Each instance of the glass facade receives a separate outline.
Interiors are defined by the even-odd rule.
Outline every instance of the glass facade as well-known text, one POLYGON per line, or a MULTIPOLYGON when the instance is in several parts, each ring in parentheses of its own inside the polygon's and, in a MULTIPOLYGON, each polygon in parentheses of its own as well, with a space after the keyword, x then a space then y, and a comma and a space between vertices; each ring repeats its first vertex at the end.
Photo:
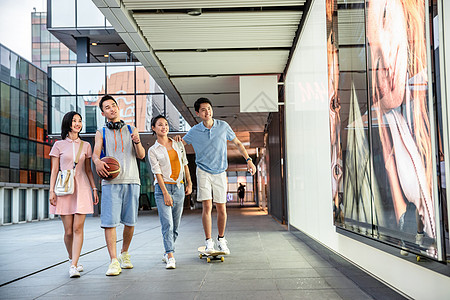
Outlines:
POLYGON ((68 64, 76 62, 76 54, 73 52, 52 35, 47 29, 47 12, 34 12, 32 15, 32 63, 46 71, 49 64, 68 64))
POLYGON ((100 11, 91 0, 51 0, 50 4, 51 10, 51 24, 52 28, 70 28, 83 27, 87 28, 98 27, 111 27, 111 25, 102 14, 100 11))
POLYGON ((146 70, 138 63, 104 63, 96 64, 90 63, 66 66, 51 66, 50 70, 51 78, 50 96, 52 125, 51 134, 59 134, 62 118, 67 111, 76 110, 82 115, 84 124, 82 133, 95 133, 97 129, 103 127, 105 119, 101 114, 98 104, 102 96, 106 94, 112 95, 116 100, 120 109, 120 116, 126 123, 137 127, 140 132, 151 132, 151 118, 159 114, 165 115, 168 119, 171 131, 185 131, 191 128, 146 70))
POLYGON ((48 128, 48 122, 47 113, 48 109, 47 78, 46 73, 0 44, 1 55, 0 60, 1 67, 0 92, 0 182, 38 184, 49 184, 50 160, 48 154, 51 148, 47 138, 48 128))

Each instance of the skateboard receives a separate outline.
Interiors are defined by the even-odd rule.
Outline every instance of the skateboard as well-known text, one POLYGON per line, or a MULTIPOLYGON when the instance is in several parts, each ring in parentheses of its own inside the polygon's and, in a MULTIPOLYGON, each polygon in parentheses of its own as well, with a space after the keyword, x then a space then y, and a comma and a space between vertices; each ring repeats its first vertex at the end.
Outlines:
POLYGON ((204 257, 206 257, 207 262, 210 263, 212 258, 214 260, 220 260, 222 263, 224 260, 224 255, 226 255, 226 253, 224 252, 215 250, 214 252, 210 253, 205 252, 205 246, 200 246, 202 247, 198 247, 199 257, 201 259, 204 257))

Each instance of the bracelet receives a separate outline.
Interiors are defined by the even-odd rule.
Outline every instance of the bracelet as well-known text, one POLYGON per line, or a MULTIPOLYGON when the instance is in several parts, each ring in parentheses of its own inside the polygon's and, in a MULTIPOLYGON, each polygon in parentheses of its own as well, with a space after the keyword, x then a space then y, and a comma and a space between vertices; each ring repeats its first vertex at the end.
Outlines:
POLYGON ((92 190, 99 190, 96 188, 92 188, 92 190))
POLYGON ((250 157, 249 157, 245 160, 247 161, 245 162, 252 161, 252 158, 250 157))
POLYGON ((134 145, 135 143, 136 145, 142 143, 140 141, 136 143, 136 142, 133 141, 134 145))

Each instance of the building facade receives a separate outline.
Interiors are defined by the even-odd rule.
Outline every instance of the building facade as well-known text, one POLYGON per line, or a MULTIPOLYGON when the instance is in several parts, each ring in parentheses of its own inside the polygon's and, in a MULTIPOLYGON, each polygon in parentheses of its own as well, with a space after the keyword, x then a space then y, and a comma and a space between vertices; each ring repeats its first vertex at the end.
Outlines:
POLYGON ((0 83, 0 109, 1 113, 0 144, 0 223, 5 224, 45 219, 49 218, 48 209, 48 186, 50 175, 50 158, 48 154, 51 146, 48 140, 48 82, 47 74, 41 69, 37 67, 4 46, 0 45, 1 54, 0 59, 1 68, 0 83))

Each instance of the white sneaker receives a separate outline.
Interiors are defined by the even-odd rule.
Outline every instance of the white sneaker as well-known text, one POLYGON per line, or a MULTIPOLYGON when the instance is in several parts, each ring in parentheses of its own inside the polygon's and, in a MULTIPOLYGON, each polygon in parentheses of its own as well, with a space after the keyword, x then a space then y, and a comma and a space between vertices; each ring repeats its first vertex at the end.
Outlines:
POLYGON ((167 263, 168 261, 167 255, 166 252, 163 256, 162 261, 163 263, 167 263))
POLYGON ((229 253, 230 255, 230 251, 228 247, 227 246, 227 240, 224 238, 218 238, 217 242, 218 248, 218 250, 223 252, 228 255, 229 253))
POLYGON ((210 238, 205 241, 206 249, 205 247, 205 252, 210 253, 214 252, 215 251, 214 246, 215 246, 214 241, 210 238))
POLYGON ((79 271, 78 271, 76 266, 72 265, 71 265, 69 269, 69 274, 70 278, 75 278, 80 277, 80 275, 79 271))
POLYGON ((174 269, 176 268, 176 264, 174 263, 176 263, 175 258, 171 257, 172 258, 168 258, 166 266, 166 269, 174 269))
POLYGON ((111 261, 111 262, 108 269, 106 273, 107 276, 115 276, 120 274, 121 273, 121 269, 119 261, 115 258, 111 261))
MULTIPOLYGON (((77 267, 78 272, 83 272, 84 270, 83 266, 80 264, 78 264, 77 267)), ((72 260, 70 258, 69 260, 69 266, 73 265, 72 264, 72 260)))
POLYGON ((128 252, 122 252, 118 259, 120 263, 121 268, 126 269, 132 269, 133 267, 132 262, 131 264, 130 256, 128 252))

